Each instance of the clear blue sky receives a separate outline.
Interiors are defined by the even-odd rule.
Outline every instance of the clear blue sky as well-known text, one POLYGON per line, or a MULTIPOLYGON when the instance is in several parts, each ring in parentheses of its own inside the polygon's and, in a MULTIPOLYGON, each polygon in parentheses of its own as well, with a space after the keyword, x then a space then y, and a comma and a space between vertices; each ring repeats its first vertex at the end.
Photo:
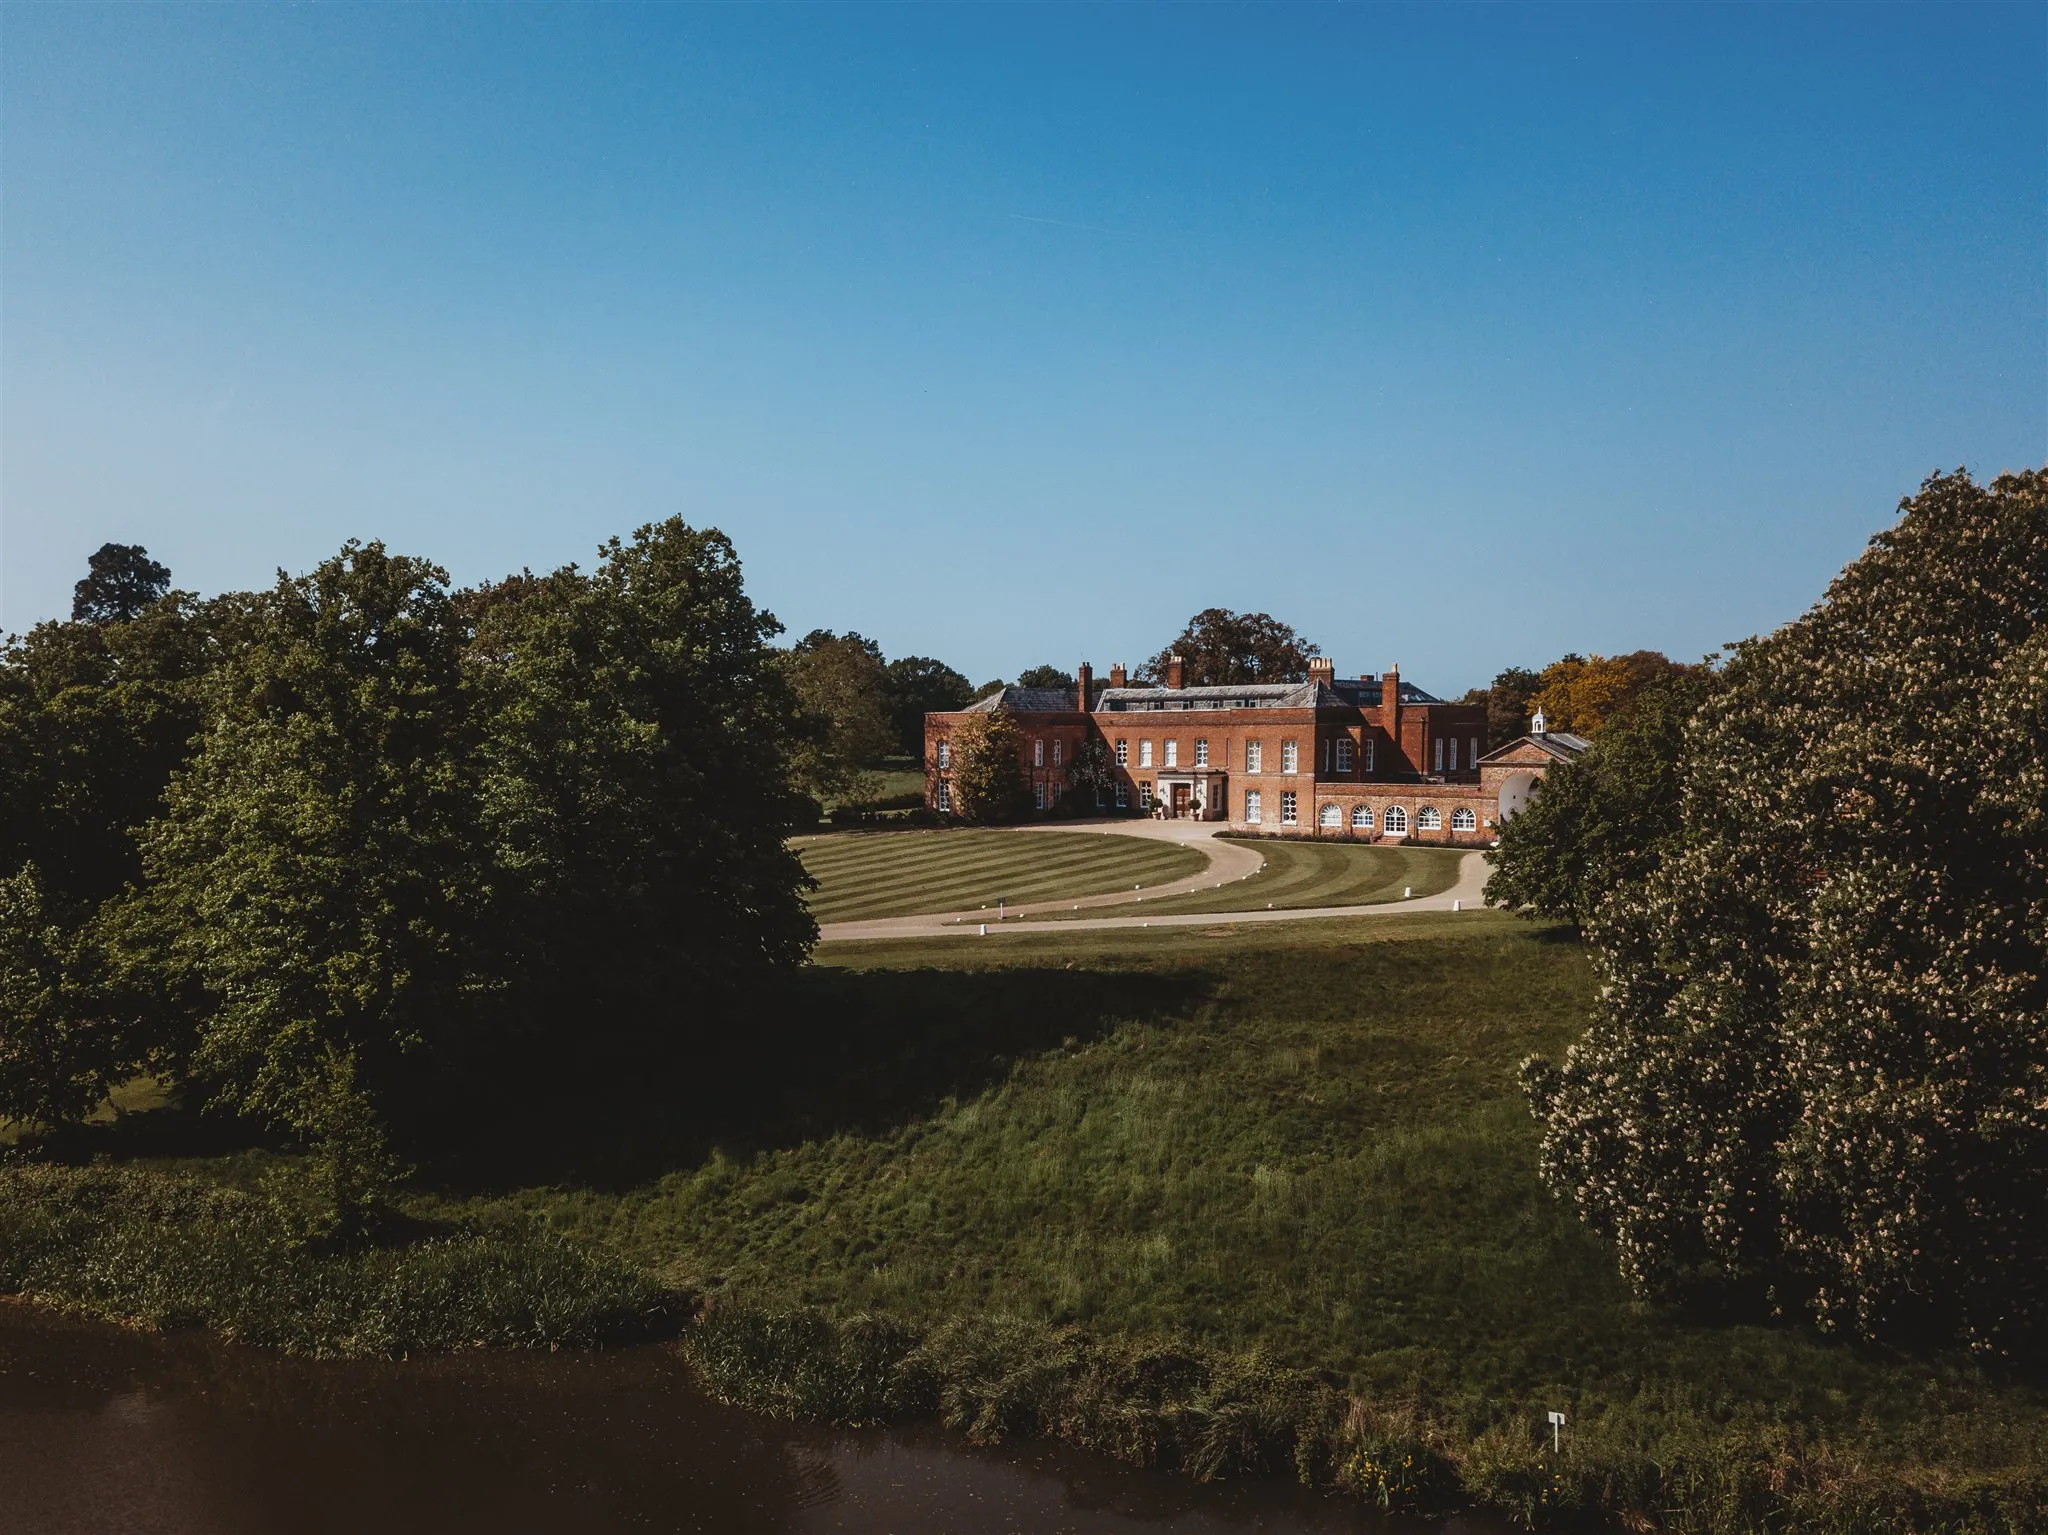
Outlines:
POLYGON ((1205 605, 1271 610, 1319 641, 1347 675, 1392 664, 1441 693, 1571 650, 1699 652, 1798 614, 1929 470, 1965 464, 1980 475, 2048 460, 2048 17, 2043 5, 1231 7, 6 5, 0 12, 0 561, 0 626, 63 614, 87 553, 104 540, 144 543, 196 591, 265 584, 359 535, 436 558, 459 582, 589 558, 603 536, 676 512, 734 537, 756 595, 792 628, 858 628, 894 654, 935 653, 980 680, 1040 662, 1140 660, 1205 605))

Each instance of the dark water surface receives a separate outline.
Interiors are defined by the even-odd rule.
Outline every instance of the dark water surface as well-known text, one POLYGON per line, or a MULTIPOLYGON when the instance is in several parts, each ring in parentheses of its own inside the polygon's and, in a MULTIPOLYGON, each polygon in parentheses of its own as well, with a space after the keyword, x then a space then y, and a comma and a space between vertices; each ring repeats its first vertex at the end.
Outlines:
POLYGON ((1288 1486, 1200 1486, 1167 1474, 1140 1472, 1054 1445, 976 1452, 937 1432, 845 1432, 776 1423, 709 1402, 670 1349, 654 1347, 595 1354, 480 1353, 407 1362, 315 1363, 221 1343, 201 1335, 151 1336, 0 1304, 0 1532, 10 1535, 261 1535, 662 1531, 771 1532, 1128 1532, 1375 1532, 1435 1528, 1447 1535, 1492 1535, 1491 1521, 1397 1526, 1288 1486))

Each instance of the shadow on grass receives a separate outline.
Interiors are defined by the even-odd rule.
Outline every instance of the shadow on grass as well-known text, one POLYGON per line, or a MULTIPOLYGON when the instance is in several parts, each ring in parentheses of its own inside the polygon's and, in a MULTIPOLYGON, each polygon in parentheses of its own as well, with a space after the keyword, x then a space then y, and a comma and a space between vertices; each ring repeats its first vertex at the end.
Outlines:
POLYGON ((1090 1043, 1122 1023, 1185 1015, 1214 990, 1218 979, 1193 968, 1169 972, 1044 966, 987 971, 806 969, 752 991, 730 1025, 716 1031, 691 1030, 692 1045, 662 1073, 635 1081, 604 1080, 587 1092, 544 1088, 545 1114, 518 1105, 543 1101, 537 1094, 514 1090, 474 1103, 442 1145, 422 1152, 422 1173, 453 1191, 477 1192, 564 1181, 610 1190, 629 1187, 700 1161, 716 1146, 739 1156, 847 1134, 877 1135, 932 1113, 947 1099, 971 1098, 1004 1079, 1016 1060, 1067 1044, 1090 1043))

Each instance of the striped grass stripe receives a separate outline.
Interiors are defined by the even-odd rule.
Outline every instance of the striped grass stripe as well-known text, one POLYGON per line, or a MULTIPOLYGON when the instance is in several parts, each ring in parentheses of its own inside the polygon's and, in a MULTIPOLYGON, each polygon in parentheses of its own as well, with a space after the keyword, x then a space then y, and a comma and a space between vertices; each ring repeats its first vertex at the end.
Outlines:
POLYGON ((938 832, 849 834, 807 840, 796 848, 807 870, 820 882, 809 901, 816 920, 830 922, 994 907, 999 897, 1012 904, 1083 897, 1142 885, 1157 885, 1198 873, 1207 865, 1203 854, 1173 844, 1111 834, 1012 831, 950 830, 938 832))
POLYGON ((1438 894, 1455 884, 1462 852, 1444 849, 1275 841, 1254 844, 1265 858, 1264 867, 1256 875, 1215 888, 1142 903, 1145 915, 1218 913, 1267 909, 1283 910, 1382 903, 1401 900, 1403 890, 1411 887, 1417 897, 1438 894))

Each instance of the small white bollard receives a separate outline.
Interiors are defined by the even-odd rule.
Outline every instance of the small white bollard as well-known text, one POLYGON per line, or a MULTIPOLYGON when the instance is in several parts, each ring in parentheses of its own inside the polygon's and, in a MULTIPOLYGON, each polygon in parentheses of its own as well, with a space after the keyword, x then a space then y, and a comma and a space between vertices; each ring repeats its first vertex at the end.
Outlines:
POLYGON ((1407 899, 1412 898, 1413 892, 1411 887, 1404 887, 1403 899, 1407 899))
POLYGON ((1454 899, 1452 911, 1457 912, 1462 912, 1462 903, 1461 899, 1454 899))
POLYGON ((1561 1429, 1566 1422, 1566 1414, 1560 1411, 1552 1410, 1548 1412, 1548 1420, 1553 1432, 1553 1453, 1561 1452, 1561 1429))
POLYGON ((980 936, 986 936, 988 931, 987 923, 983 923, 979 925, 979 930, 980 936))

